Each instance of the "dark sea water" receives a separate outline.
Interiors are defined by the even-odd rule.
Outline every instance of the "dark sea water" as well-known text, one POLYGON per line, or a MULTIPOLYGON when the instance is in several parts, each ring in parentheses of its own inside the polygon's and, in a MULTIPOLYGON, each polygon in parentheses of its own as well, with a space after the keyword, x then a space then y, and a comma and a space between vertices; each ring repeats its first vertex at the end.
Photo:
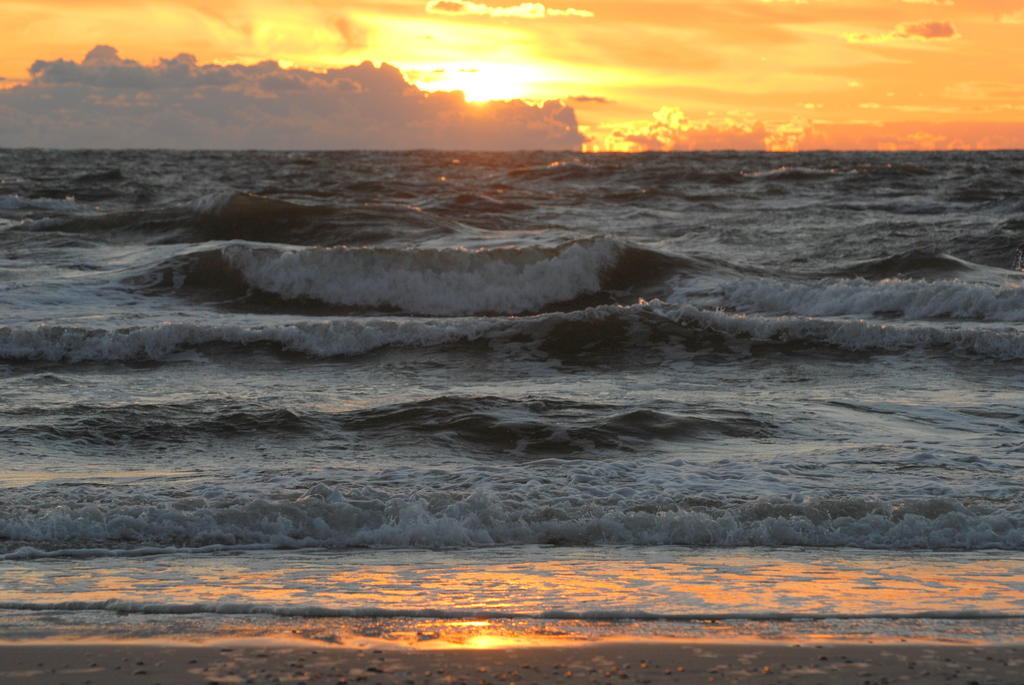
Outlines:
POLYGON ((705 620, 743 622, 782 619, 825 621, 833 633, 1019 638, 1024 632, 1024 280, 1017 249, 1024 243, 1024 153, 749 153, 611 154, 84 152, 0 150, 0 600, 7 626, 0 636, 125 629, 140 616, 191 617, 207 631, 266 617, 590 622, 591 628, 706 632, 705 620))

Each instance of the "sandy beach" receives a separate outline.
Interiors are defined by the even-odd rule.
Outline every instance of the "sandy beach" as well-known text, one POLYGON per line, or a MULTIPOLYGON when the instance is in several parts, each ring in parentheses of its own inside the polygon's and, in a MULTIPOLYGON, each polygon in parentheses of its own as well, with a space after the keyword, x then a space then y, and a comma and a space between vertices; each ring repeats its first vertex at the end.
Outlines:
POLYGON ((503 649, 360 650, 284 643, 190 646, 167 644, 112 643, 8 644, 0 647, 0 682, 11 683, 86 685, 217 683, 485 683, 834 683, 1020 683, 1024 667, 1024 646, 958 646, 927 644, 833 644, 783 645, 775 643, 631 642, 612 641, 567 647, 534 647, 503 649))

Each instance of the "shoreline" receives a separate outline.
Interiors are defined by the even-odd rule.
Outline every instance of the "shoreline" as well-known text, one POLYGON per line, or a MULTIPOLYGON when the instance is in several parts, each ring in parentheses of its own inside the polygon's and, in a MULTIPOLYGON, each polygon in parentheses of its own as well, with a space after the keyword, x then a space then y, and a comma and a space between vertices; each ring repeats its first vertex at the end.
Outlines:
POLYGON ((762 641, 729 642, 715 641, 610 640, 541 646, 499 646, 480 648, 368 648, 336 647, 310 641, 242 640, 193 645, 163 641, 106 642, 0 643, 0 682, 39 685, 164 685, 250 683, 254 685, 285 683, 582 683, 833 683, 844 685, 871 683, 1007 683, 1017 681, 1024 670, 1024 643, 972 645, 884 642, 782 644, 762 641))

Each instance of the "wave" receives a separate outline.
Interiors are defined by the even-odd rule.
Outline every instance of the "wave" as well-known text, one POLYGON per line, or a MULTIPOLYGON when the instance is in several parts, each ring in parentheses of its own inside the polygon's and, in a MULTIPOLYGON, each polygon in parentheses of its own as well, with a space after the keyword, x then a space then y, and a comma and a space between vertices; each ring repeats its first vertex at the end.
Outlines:
POLYGON ((659 441, 709 440, 718 437, 768 437, 776 432, 775 426, 762 417, 728 408, 674 406, 638 408, 613 404, 582 403, 552 398, 511 399, 491 396, 444 396, 348 411, 331 411, 307 407, 285 407, 250 402, 204 401, 189 403, 139 404, 108 406, 74 405, 52 409, 30 407, 11 413, 12 424, 0 428, 0 436, 25 436, 99 446, 158 443, 184 443, 194 439, 270 437, 338 438, 347 433, 390 443, 421 445, 426 441, 462 451, 478 449, 484 454, 512 460, 538 454, 584 455, 592 457, 606 449, 617 454, 656 450, 659 441), (32 418, 20 422, 20 415, 32 418))
POLYGON ((440 487, 418 486, 410 492, 317 483, 303 493, 283 499, 234 493, 222 487, 195 487, 171 497, 166 489, 119 494, 105 487, 82 485, 47 494, 30 488, 3 493, 4 517, 0 522, 0 548, 9 559, 88 554, 77 550, 125 550, 116 554, 172 552, 216 546, 252 549, 254 545, 285 549, 322 548, 475 548, 502 545, 547 544, 574 546, 626 545, 851 547, 874 549, 1024 549, 1024 520, 1020 513, 983 506, 971 507, 946 497, 887 501, 852 496, 810 498, 777 496, 738 500, 686 496, 643 485, 627 465, 583 461, 578 468, 568 468, 565 461, 548 460, 559 465, 559 478, 551 478, 539 464, 530 465, 531 477, 485 481, 467 489, 448 482, 440 487))
POLYGON ((0 358, 8 360, 81 362, 88 361, 173 361, 181 352, 219 344, 238 347, 257 345, 271 345, 286 352, 295 352, 316 357, 355 356, 389 346, 428 347, 475 340, 494 327, 488 320, 350 320, 307 322, 268 326, 214 325, 199 323, 169 323, 112 330, 58 325, 0 328, 0 358))
POLYGON ((230 239, 238 237, 260 240, 250 234, 262 235, 283 228, 293 228, 310 218, 334 214, 336 210, 332 207, 319 205, 307 205, 246 193, 222 193, 203 196, 192 201, 187 207, 200 221, 200 233, 213 239, 230 239), (237 235, 243 232, 248 235, 237 235))
POLYGON ((569 182, 604 179, 616 173, 618 169, 613 166, 596 163, 596 160, 585 160, 579 157, 570 160, 560 159, 540 164, 530 164, 511 169, 506 173, 510 178, 528 181, 561 182, 569 182))
POLYGON ((530 212, 538 207, 534 204, 504 197, 499 192, 492 195, 485 192, 474 192, 468 191, 452 195, 443 195, 424 203, 424 208, 436 215, 463 225, 487 231, 503 231, 512 232, 521 231, 529 221, 530 212))
MULTIPOLYGON (((130 284, 165 290, 206 291, 217 297, 235 299, 255 293, 273 295, 281 301, 269 305, 286 312, 296 308, 287 302, 309 302, 351 310, 395 312, 418 315, 449 316, 532 313, 551 308, 572 308, 611 301, 613 291, 636 289, 666 277, 683 261, 601 237, 569 241, 555 247, 512 247, 473 250, 459 249, 327 248, 295 249, 247 243, 230 243, 216 250, 194 251, 162 265, 148 275, 131 279, 130 284)), ((268 307, 265 298, 257 303, 268 307)))
POLYGON ((699 280, 678 290, 677 294, 685 298, 688 293, 698 293, 704 303, 710 298, 720 306, 747 313, 793 314, 805 316, 834 316, 855 315, 900 317, 907 319, 928 319, 945 318, 984 321, 1018 322, 1024 319, 1024 290, 1019 282, 998 286, 955 281, 887 280, 872 282, 861 279, 845 280, 829 279, 812 283, 789 283, 768 279, 716 281, 709 285, 699 280))
POLYGON ((243 240, 305 245, 325 245, 373 243, 394 238, 423 238, 454 233, 454 225, 413 206, 372 202, 343 206, 306 204, 246 193, 222 193, 200 197, 190 203, 189 208, 196 216, 192 234, 200 240, 243 240))
MULTIPOLYGON (((986 229, 978 228, 967 233, 950 236, 946 241, 946 250, 951 251, 968 259, 976 265, 984 265, 992 271, 992 275, 1001 274, 1006 278, 1006 270, 1020 278, 1022 275, 1016 263, 1017 252, 1024 243, 1024 220, 1008 219, 986 229)), ((978 275, 985 275, 981 272, 964 272, 972 280, 977 280, 978 275)))
POLYGON ((104 445, 122 445, 128 442, 180 443, 199 437, 229 437, 262 434, 298 435, 315 429, 317 417, 304 415, 287 407, 261 406, 253 403, 202 401, 193 403, 133 404, 102 407, 94 405, 74 405, 56 408, 29 407, 10 413, 10 417, 29 416, 43 422, 36 423, 18 421, 13 425, 0 428, 0 435, 30 435, 82 444, 104 445))
POLYGON ((655 191, 662 186, 686 183, 725 187, 743 183, 836 183, 857 186, 876 186, 883 181, 896 186, 911 184, 922 185, 935 171, 911 162, 877 161, 863 155, 851 154, 810 153, 790 156, 791 163, 778 165, 778 158, 758 153, 738 153, 726 151, 715 152, 655 153, 638 154, 626 164, 611 156, 592 155, 585 158, 556 159, 514 168, 505 173, 512 181, 540 181, 581 186, 586 183, 608 187, 625 184, 642 184, 655 191))
POLYGON ((845 182, 876 184, 882 180, 896 181, 905 180, 916 180, 920 177, 932 176, 934 172, 923 166, 911 163, 889 162, 883 163, 866 161, 855 155, 812 154, 798 156, 810 164, 800 164, 784 165, 761 171, 741 172, 742 177, 753 179, 796 181, 824 179, 835 179, 845 182))
POLYGON ((126 177, 120 168, 111 168, 104 170, 92 171, 80 174, 74 177, 73 181, 76 183, 93 184, 98 184, 115 183, 125 181, 126 177))
POLYGON ((94 238, 115 239, 130 238, 159 243, 198 242, 213 240, 244 240, 302 245, 368 244, 396 238, 423 238, 453 233, 454 224, 413 207, 398 204, 362 203, 351 206, 306 204, 248 193, 229 192, 205 195, 185 203, 174 203, 124 211, 111 211, 100 215, 72 213, 74 206, 63 207, 64 215, 37 222, 31 227, 35 230, 87 234, 94 238))
POLYGON ((833 176, 838 174, 855 173, 849 170, 834 168, 822 168, 807 166, 795 166, 786 165, 762 171, 741 172, 742 176, 753 179, 762 179, 795 181, 820 178, 833 176))
POLYGON ((81 211, 82 207, 70 196, 61 199, 53 198, 26 198, 16 195, 0 196, 0 212, 54 211, 60 212, 81 211))
POLYGON ((253 326, 235 324, 171 323, 115 329, 54 325, 0 327, 0 360, 15 361, 81 362, 90 361, 195 361, 195 357, 181 355, 215 345, 222 354, 258 345, 317 358, 357 356, 389 347, 421 348, 480 343, 507 354, 541 354, 568 362, 605 356, 623 363, 644 360, 631 353, 656 350, 744 358, 759 351, 832 350, 860 353, 895 353, 917 350, 1001 360, 1024 360, 1024 331, 1011 327, 967 326, 888 323, 797 317, 752 316, 653 301, 628 306, 606 305, 583 310, 526 317, 477 317, 430 319, 367 317, 253 326))
POLYGON ((294 605, 245 602, 225 602, 165 603, 111 598, 104 600, 71 600, 60 602, 0 602, 0 610, 6 611, 115 612, 123 614, 166 615, 204 614, 309 618, 410 618, 414 619, 519 620, 642 621, 670 621, 674 622, 739 620, 756 621, 905 619, 910 620, 942 619, 947 620, 1000 620, 1024 618, 1024 614, 970 611, 881 612, 875 613, 742 612, 661 613, 638 610, 600 610, 574 611, 558 609, 538 612, 485 609, 392 609, 378 606, 334 607, 314 604, 294 605))
POLYGON ((791 316, 779 317, 735 315, 724 312, 700 310, 689 306, 667 306, 662 303, 651 303, 652 310, 669 319, 684 325, 703 327, 735 339, 768 346, 802 346, 858 352, 901 352, 914 349, 946 352, 961 355, 974 355, 1000 360, 1024 359, 1024 332, 1013 328, 996 329, 987 327, 934 326, 911 323, 905 325, 873 323, 860 320, 832 320, 791 316))
POLYGON ((862 278, 870 280, 899 279, 919 279, 940 280, 961 277, 966 274, 986 268, 947 254, 935 253, 919 250, 911 250, 906 252, 877 259, 865 260, 837 270, 834 276, 853 278, 862 278))

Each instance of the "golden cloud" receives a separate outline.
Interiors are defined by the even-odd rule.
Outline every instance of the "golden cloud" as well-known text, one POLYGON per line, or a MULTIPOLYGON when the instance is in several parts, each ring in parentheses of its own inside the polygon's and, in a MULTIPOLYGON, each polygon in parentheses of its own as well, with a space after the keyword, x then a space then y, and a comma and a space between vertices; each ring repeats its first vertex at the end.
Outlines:
POLYGON ((1015 25, 1024 24, 1024 9, 1021 9, 1014 12, 1000 16, 999 19, 1000 23, 1015 25))
POLYGON ((594 151, 602 150, 626 152, 634 152, 651 150, 664 151, 721 150, 764 150, 766 133, 764 126, 759 122, 735 118, 690 120, 679 107, 664 106, 652 114, 653 119, 619 124, 602 131, 591 130, 587 149, 594 151))
MULTIPOLYGON (((763 121, 748 113, 725 118, 690 119, 678 107, 662 107, 648 119, 601 126, 580 126, 588 138, 583 148, 588 152, 611 151, 623 152, 716 150, 760 150, 778 152, 821 150, 970 150, 1021 149, 1024 145, 1024 123, 1008 122, 991 122, 981 125, 975 122, 930 122, 924 121, 892 122, 862 120, 845 123, 810 119, 800 115, 781 121, 763 121)), ((863 103, 860 107, 867 112, 880 108, 876 103, 863 103)))
POLYGON ((547 17, 573 17, 590 18, 595 14, 588 10, 581 10, 573 8, 562 9, 548 8, 543 3, 527 2, 512 6, 493 6, 468 0, 432 0, 426 4, 426 12, 431 14, 465 16, 483 16, 501 18, 534 19, 541 19, 547 17))
POLYGON ((951 40, 961 37, 951 22, 947 21, 925 21, 913 23, 902 23, 896 26, 894 30, 884 34, 846 34, 845 37, 849 43, 882 43, 894 41, 909 40, 925 41, 936 40, 951 40))

